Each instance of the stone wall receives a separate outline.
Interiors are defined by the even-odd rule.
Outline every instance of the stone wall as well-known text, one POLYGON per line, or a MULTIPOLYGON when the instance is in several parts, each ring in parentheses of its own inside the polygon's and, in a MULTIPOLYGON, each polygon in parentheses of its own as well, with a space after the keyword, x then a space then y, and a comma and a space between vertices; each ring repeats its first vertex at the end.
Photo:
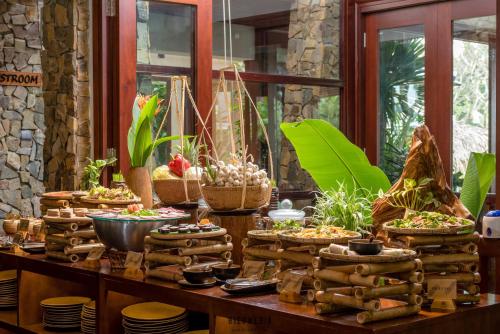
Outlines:
MULTIPOLYGON (((289 74, 310 77, 332 79, 339 79, 340 5, 338 0, 297 0, 296 8, 291 11, 290 18, 289 35, 286 66, 289 74)), ((332 90, 328 88, 315 87, 296 85, 286 85, 283 118, 283 122, 292 122, 308 118, 316 118, 318 106, 320 99, 332 95, 332 90)), ((293 190, 314 190, 314 183, 309 175, 301 169, 295 152, 288 140, 283 139, 281 144, 280 179, 280 189, 293 190)))
POLYGON ((45 165, 45 184, 48 190, 73 190, 78 188, 81 174, 86 161, 86 157, 90 156, 90 99, 88 66, 89 60, 89 0, 44 0, 42 20, 43 40, 42 64, 44 72, 45 119, 47 127, 44 155, 45 165))
MULTIPOLYGON (((45 129, 44 120, 44 106, 42 96, 42 90, 38 88, 15 86, 0 86, 0 220, 7 213, 20 213, 26 215, 39 215, 39 196, 44 191, 43 182, 44 169, 43 162, 44 133, 45 129)), ((39 14, 39 5, 37 0, 0 0, 0 69, 4 70, 28 72, 41 72, 41 48, 39 14)))

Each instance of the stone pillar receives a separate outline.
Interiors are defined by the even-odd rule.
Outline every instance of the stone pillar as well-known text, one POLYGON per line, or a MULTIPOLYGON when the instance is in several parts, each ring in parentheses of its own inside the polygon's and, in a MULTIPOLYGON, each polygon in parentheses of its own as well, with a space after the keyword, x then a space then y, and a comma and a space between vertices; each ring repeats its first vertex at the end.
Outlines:
POLYGON ((80 177, 86 161, 86 157, 90 156, 90 97, 88 67, 89 59, 89 0, 44 0, 42 24, 44 51, 42 53, 42 62, 44 77, 44 91, 46 126, 46 143, 44 152, 45 166, 45 184, 48 190, 78 190, 80 177))
MULTIPOLYGON (((289 74, 294 75, 318 78, 339 79, 340 4, 338 0, 296 0, 296 7, 291 10, 290 17, 289 35, 286 66, 289 74)), ((331 95, 331 89, 298 85, 286 85, 285 90, 283 117, 283 122, 293 122, 308 118, 317 118, 317 110, 320 99, 331 95)), ((310 176, 302 170, 293 147, 286 138, 283 138, 281 151, 280 174, 280 189, 287 190, 313 190, 315 185, 310 176)))
MULTIPOLYGON (((4 217, 6 213, 20 213, 24 215, 39 215, 39 197, 44 190, 43 183, 44 168, 43 164, 44 134, 45 130, 44 119, 44 106, 41 88, 14 86, 0 86, 0 219, 4 217)), ((0 0, 0 70, 31 72, 41 72, 41 48, 39 14, 39 4, 37 0, 24 0, 20 1, 0 0)))

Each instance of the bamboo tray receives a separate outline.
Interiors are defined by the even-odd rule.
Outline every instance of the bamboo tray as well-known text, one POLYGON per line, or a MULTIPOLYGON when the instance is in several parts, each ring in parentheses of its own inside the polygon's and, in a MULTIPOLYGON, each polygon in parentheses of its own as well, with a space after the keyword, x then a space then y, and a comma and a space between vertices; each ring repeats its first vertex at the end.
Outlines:
POLYGON ((76 216, 71 218, 57 217, 47 216, 47 215, 42 218, 46 223, 83 223, 88 224, 92 223, 92 219, 87 217, 76 217, 76 216))
POLYGON ((137 197, 135 199, 125 200, 118 200, 98 199, 94 199, 86 196, 81 198, 81 202, 89 203, 93 204, 97 204, 118 205, 123 205, 136 204, 141 202, 141 199, 137 197))
POLYGON ((445 228, 398 228, 392 226, 393 222, 394 221, 390 221, 383 224, 383 230, 392 233, 396 234, 413 235, 450 235, 465 234, 469 234, 474 232, 474 224, 457 227, 445 228))
POLYGON ((414 259, 417 257, 417 253, 415 251, 406 249, 404 251, 405 254, 400 256, 378 255, 351 255, 333 254, 329 252, 328 248, 324 248, 319 251, 319 256, 324 259, 344 262, 359 263, 388 263, 405 261, 414 259))
POLYGON ((345 244, 352 239, 361 239, 361 234, 357 232, 351 231, 344 231, 351 236, 336 237, 324 238, 308 238, 298 237, 290 235, 290 233, 294 233, 296 231, 284 231, 278 233, 278 239, 303 244, 314 244, 327 245, 332 243, 345 244))
POLYGON ((270 232, 272 230, 251 230, 247 232, 248 239, 249 238, 265 241, 275 241, 279 240, 278 233, 274 233, 270 232))
POLYGON ((227 234, 227 230, 223 228, 216 231, 207 232, 187 233, 164 234, 162 234, 154 230, 150 232, 151 237, 155 239, 173 240, 184 239, 197 239, 217 237, 227 234))

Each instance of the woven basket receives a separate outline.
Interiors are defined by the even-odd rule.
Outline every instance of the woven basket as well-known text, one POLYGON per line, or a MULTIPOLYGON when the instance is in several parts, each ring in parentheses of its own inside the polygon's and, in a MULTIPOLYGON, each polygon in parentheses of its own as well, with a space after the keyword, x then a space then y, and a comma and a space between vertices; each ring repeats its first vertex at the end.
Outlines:
POLYGON ((177 204, 189 202, 197 202, 201 197, 201 193, 199 184, 197 180, 186 180, 187 184, 187 202, 186 199, 186 192, 184 186, 184 181, 181 179, 170 179, 168 180, 157 180, 153 181, 155 191, 160 199, 164 204, 177 204))
POLYGON ((240 209, 255 209, 259 208, 269 203, 271 192, 271 187, 265 190, 259 186, 246 186, 246 192, 244 206, 241 208, 241 203, 243 192, 243 187, 226 187, 202 186, 202 191, 204 199, 211 208, 216 211, 228 211, 240 209))

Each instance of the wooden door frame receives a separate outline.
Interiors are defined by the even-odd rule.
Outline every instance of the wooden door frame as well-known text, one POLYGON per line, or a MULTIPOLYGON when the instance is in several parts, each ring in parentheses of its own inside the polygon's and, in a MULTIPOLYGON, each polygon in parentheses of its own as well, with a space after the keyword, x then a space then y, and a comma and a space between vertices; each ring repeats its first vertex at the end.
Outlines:
MULTIPOLYGON (((136 1, 115 1, 116 7, 114 16, 106 12, 106 1, 93 0, 93 39, 94 107, 94 131, 95 135, 94 158, 100 158, 105 157, 108 148, 115 148, 118 160, 117 169, 126 174, 130 167, 130 161, 126 139, 132 116, 131 111, 136 94, 136 1)), ((211 32, 212 12, 212 0, 154 0, 160 2, 196 6, 194 57, 195 70, 194 85, 195 100, 202 117, 206 118, 210 107, 212 78, 212 36, 211 32)), ((197 128, 201 132, 201 125, 198 121, 197 128)))
MULTIPOLYGON (((354 59, 347 68, 346 85, 347 99, 354 100, 354 142, 361 147, 373 144, 373 140, 368 139, 366 131, 367 119, 365 112, 365 106, 369 104, 366 99, 364 86, 366 78, 365 73, 363 35, 365 28, 365 18, 367 14, 382 13, 399 9, 407 9, 417 6, 438 4, 446 9, 447 20, 435 17, 437 21, 439 33, 451 36, 451 25, 447 23, 451 20, 474 16, 492 15, 493 0, 479 0, 474 2, 463 0, 453 1, 431 0, 348 0, 346 17, 353 18, 347 28, 347 36, 357 41, 354 53, 354 59)), ((452 107, 452 88, 451 84, 452 62, 451 58, 444 65, 440 65, 441 69, 434 73, 435 69, 438 65, 431 62, 430 69, 426 61, 426 76, 432 72, 437 78, 429 84, 432 88, 442 93, 436 95, 447 94, 451 99, 435 99, 429 102, 432 108, 438 108, 443 111, 432 116, 426 122, 435 136, 439 144, 441 152, 452 152, 452 137, 451 120, 448 131, 441 131, 443 122, 451 119, 452 107)), ((438 47, 432 51, 441 54, 450 54, 452 47, 452 39, 447 43, 437 43, 438 47)), ((442 156, 446 171, 451 179, 451 153, 442 156)), ((499 99, 498 95, 500 89, 497 85, 496 93, 497 107, 499 99)), ((500 132, 500 122, 496 123, 496 134, 500 132)), ((496 188, 500 190, 500 178, 497 178, 496 188)), ((496 147, 500 147, 500 139, 497 134, 496 147)), ((497 58, 497 65, 496 78, 500 77, 497 58)), ((497 164, 497 175, 500 175, 500 164, 497 164)), ((500 197, 495 201, 500 207, 500 197)), ((437 38, 438 31, 431 35, 437 38)), ((496 12, 498 17, 499 9, 497 5, 496 12)), ((497 22, 497 35, 500 28, 497 22)))

